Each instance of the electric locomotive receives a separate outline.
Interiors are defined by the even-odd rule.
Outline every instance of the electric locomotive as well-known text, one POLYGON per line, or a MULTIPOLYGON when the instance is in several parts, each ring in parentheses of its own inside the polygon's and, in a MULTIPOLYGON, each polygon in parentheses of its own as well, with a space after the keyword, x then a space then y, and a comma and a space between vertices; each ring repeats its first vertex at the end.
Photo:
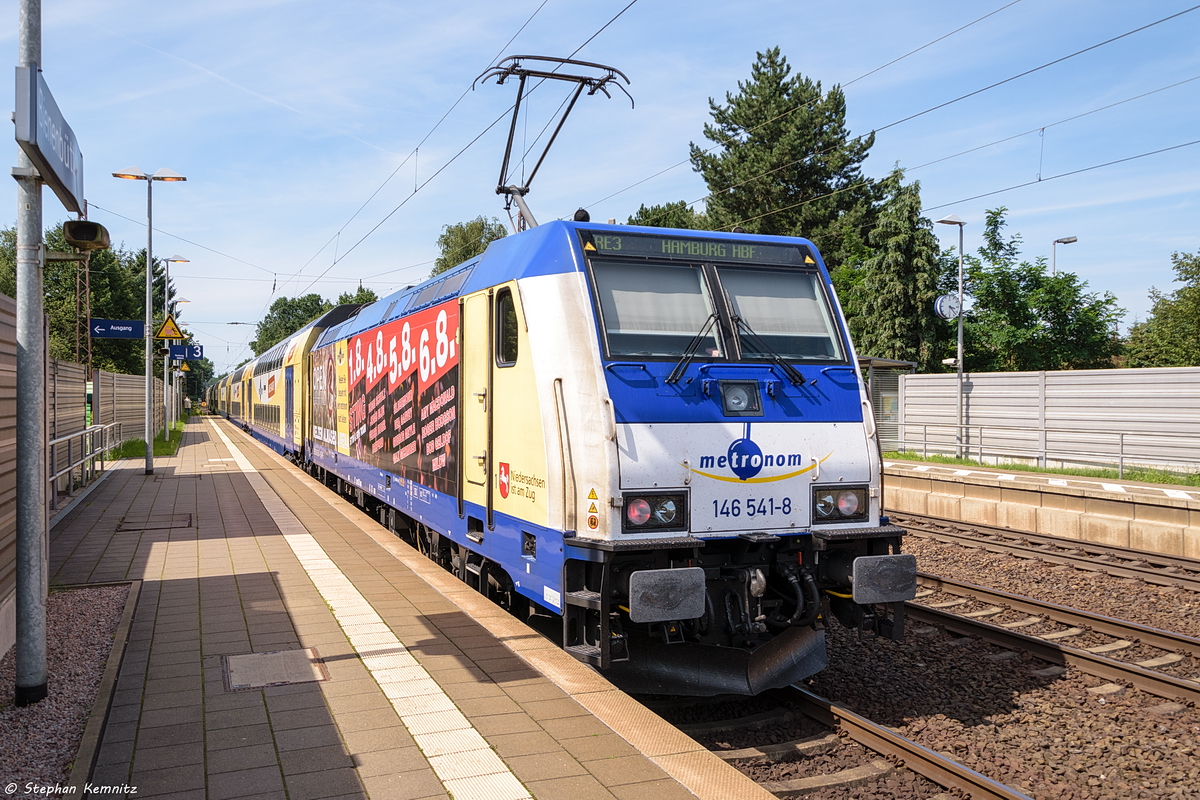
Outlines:
POLYGON ((915 559, 899 551, 903 532, 881 516, 880 458, 868 397, 831 283, 816 248, 806 239, 553 221, 492 243, 483 256, 365 307, 336 311, 275 348, 218 387, 217 403, 261 439, 291 456, 471 585, 520 615, 561 620, 561 645, 576 658, 603 669, 628 690, 685 694, 756 693, 802 679, 826 667, 824 628, 833 618, 865 635, 901 638, 904 601, 915 596, 915 559))

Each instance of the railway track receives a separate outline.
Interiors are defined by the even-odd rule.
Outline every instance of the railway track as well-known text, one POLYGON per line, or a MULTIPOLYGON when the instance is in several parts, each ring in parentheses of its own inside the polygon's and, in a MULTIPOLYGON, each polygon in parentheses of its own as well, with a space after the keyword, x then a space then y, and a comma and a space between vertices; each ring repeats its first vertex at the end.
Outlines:
POLYGON ((1200 703, 1200 682, 1196 666, 1200 661, 1200 640, 1155 628, 953 580, 918 573, 918 598, 906 604, 909 620, 938 625, 961 635, 978 637, 1010 650, 1024 650, 1049 663, 1075 666, 1083 672, 1188 705, 1200 703), (1080 640, 1080 646, 1072 646, 1070 640, 1080 640))
MULTIPOLYGON (((733 731, 759 730, 793 722, 797 713, 822 726, 824 730, 785 742, 714 751, 722 759, 732 762, 759 760, 780 761, 798 756, 807 757, 836 750, 846 741, 857 743, 870 752, 858 764, 833 773, 788 780, 759 780, 763 788, 781 797, 795 797, 822 790, 838 790, 879 780, 901 766, 958 796, 979 800, 1029 800, 1029 796, 966 767, 954 759, 918 744, 879 724, 797 686, 779 692, 780 701, 787 706, 731 719, 678 724, 681 730, 702 740, 733 731)), ((653 710, 670 718, 672 710, 693 710, 705 704, 702 698, 643 701, 653 710)))
POLYGON ((937 540, 1040 561, 1108 574, 1117 577, 1142 580, 1152 585, 1171 586, 1200 593, 1200 560, 1152 553, 1124 547, 1105 545, 953 520, 904 513, 891 515, 892 522, 908 530, 910 534, 937 540))

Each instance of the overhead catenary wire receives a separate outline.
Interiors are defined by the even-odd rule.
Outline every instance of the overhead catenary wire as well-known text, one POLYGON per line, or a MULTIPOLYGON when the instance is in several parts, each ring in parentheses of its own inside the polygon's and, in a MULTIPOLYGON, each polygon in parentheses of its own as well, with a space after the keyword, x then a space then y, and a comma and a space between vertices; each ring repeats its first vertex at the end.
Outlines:
MULTIPOLYGON (((342 256, 308 284, 301 292, 306 291, 318 282, 335 266, 342 261, 412 199, 422 189, 435 179, 502 120, 506 117, 512 109, 510 105, 506 110, 415 189, 413 193, 407 196, 393 209, 344 252, 342 256)), ((629 9, 639 1, 632 0, 628 4, 572 52, 571 57, 575 55, 629 9)), ((526 96, 540 85, 540 82, 528 92, 526 96)))
MULTIPOLYGON (((303 265, 297 275, 302 274, 304 269, 342 233, 353 221, 387 185, 412 157, 415 161, 420 149, 440 127, 467 95, 471 91, 468 87, 416 145, 413 150, 393 171, 323 246, 303 265)), ((544 0, 539 5, 489 62, 493 62, 526 28, 550 0, 544 0)), ((414 171, 414 194, 418 192, 417 177, 414 171)))
MULTIPOLYGON (((847 82, 839 85, 844 88, 860 81, 921 51, 979 23, 1022 1, 1012 0, 1012 1, 908 52, 847 82)), ((691 157, 670 165, 649 176, 592 203, 593 207, 679 167, 691 163, 691 157)), ((813 107, 817 101, 798 105, 746 130, 749 133, 800 110, 813 107)), ((707 154, 729 142, 719 142, 701 152, 707 154)))
MULTIPOLYGON (((1199 144, 1200 140, 1195 140, 1069 171, 1046 177, 1041 177, 1007 187, 921 209, 922 214, 938 209, 970 201, 1061 178, 1075 175, 1199 144)), ((775 209, 722 226, 721 230, 752 222, 767 216, 811 203, 866 184, 867 180, 818 196, 809 198, 794 204, 775 209)), ((873 226, 864 226, 868 229, 873 226)))
MULTIPOLYGON (((924 116, 937 110, 942 109, 966 99, 976 96, 985 92, 1065 61, 1111 43, 1115 42, 1193 11, 1200 9, 1200 4, 1131 30, 1043 64, 970 92, 894 121, 873 130, 866 134, 861 134, 848 140, 848 142, 855 142, 866 137, 924 116)), ((837 147, 831 147, 821 151, 808 155, 793 162, 777 166, 727 187, 723 187, 718 191, 727 191, 740 187, 786 168, 800 164, 830 152, 837 147)), ((854 187, 866 185, 870 182, 861 182, 848 187, 844 187, 836 192, 810 199, 812 200, 820 199, 840 193, 854 187)), ((743 222, 761 218, 780 211, 806 204, 807 200, 784 208, 775 210, 743 222)), ((713 196, 713 192, 687 204, 689 207, 701 202, 713 196)), ((1067 120, 1063 120, 1055 125, 1086 114, 1081 114, 1067 120)), ((1182 81, 1172 86, 1188 82, 1182 81)), ((1111 107, 1120 103, 1116 103, 1105 107, 1111 107)), ((719 145, 714 145, 713 149, 719 145)))
POLYGON ((1110 161, 1049 176, 1045 176, 1018 184, 945 203, 940 204, 922 209, 923 213, 953 205, 983 198, 1025 187, 1087 172, 1135 160, 1200 144, 1200 139, 1187 142, 1110 161))
MULTIPOLYGON (((1123 39, 1191 12, 1200 9, 1199 4, 1167 16, 1017 74, 894 121, 848 140, 852 142, 911 121, 969 98, 999 87, 1096 49, 1123 39)), ((834 147, 809 155, 802 159, 776 167, 746 179, 730 187, 723 187, 720 191, 728 191, 778 171, 830 152, 834 147)), ((603 202, 683 164, 691 162, 690 158, 611 194, 596 203, 603 202)), ((812 107, 812 103, 797 107, 746 130, 752 131, 803 108, 812 107)), ((1008 7, 1004 6, 947 35, 960 31, 1008 7)), ((924 46, 888 63, 893 63, 929 46, 924 46)), ((711 197, 711 193, 686 205, 691 206, 711 197)), ((702 152, 708 153, 727 143, 718 143, 702 152)), ((878 71, 878 68, 844 85, 852 83, 878 71)))
MULTIPOLYGON (((903 170, 907 173, 1007 142, 1021 137, 1069 122, 1140 99, 1164 91, 1181 86, 1196 80, 1200 80, 1200 75, 1189 78, 1084 112, 1016 134, 1011 135, 915 166, 903 170)), ((802 205, 856 188, 870 185, 872 180, 868 179, 843 187, 836 191, 805 200, 798 203, 768 212, 765 216, 802 205)), ((721 191, 737 188, 773 173, 831 151, 827 150, 823 151, 759 174, 726 188, 721 191)), ((696 200, 686 203, 689 207, 701 202, 712 196, 711 192, 696 200)))

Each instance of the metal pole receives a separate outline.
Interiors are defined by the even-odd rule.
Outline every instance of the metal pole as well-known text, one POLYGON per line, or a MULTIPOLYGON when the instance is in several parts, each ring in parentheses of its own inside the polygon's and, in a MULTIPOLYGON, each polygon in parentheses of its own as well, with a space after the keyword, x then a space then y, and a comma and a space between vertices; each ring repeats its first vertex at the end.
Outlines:
MULTIPOLYGON (((16 581, 15 704, 20 707, 38 702, 48 695, 46 628, 46 602, 48 590, 48 547, 46 491, 46 412, 45 405, 46 349, 44 335, 43 262, 41 181, 28 157, 19 149, 16 176, 18 187, 16 266, 17 303, 16 534, 16 581)), ((19 65, 36 71, 41 58, 41 0, 21 0, 19 10, 19 65)))
POLYGON ((963 393, 963 342, 964 338, 963 325, 964 280, 963 271, 964 258, 963 253, 963 224, 959 224, 960 237, 959 248, 958 291, 957 348, 956 358, 957 378, 956 451, 956 457, 962 457, 963 393))
POLYGON ((1052 243, 1052 277, 1056 275, 1056 249, 1057 241, 1052 243))
MULTIPOLYGON (((164 395, 163 399, 164 421, 164 442, 169 441, 170 421, 170 411, 169 407, 170 399, 169 354, 163 356, 163 377, 164 395)), ((164 321, 170 314, 169 289, 169 260, 164 260, 164 321)), ((154 179, 150 178, 150 183, 154 179)), ((168 345, 170 340, 166 340, 168 345)))
POLYGON ((145 384, 144 436, 146 445, 145 456, 145 474, 150 475, 154 473, 153 454, 154 427, 153 420, 154 399, 153 394, 153 326, 152 289, 153 280, 152 265, 152 178, 147 174, 147 235, 145 305, 145 362, 144 366, 145 384))

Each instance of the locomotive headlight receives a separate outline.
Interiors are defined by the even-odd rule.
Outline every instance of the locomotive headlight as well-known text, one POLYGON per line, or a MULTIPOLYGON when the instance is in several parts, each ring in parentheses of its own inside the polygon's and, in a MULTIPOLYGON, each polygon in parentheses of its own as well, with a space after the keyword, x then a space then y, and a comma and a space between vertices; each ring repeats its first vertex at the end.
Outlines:
POLYGON ((841 516, 846 517, 852 517, 857 515, 860 508, 861 502, 858 492, 851 490, 847 490, 839 493, 837 501, 838 511, 841 516))
POLYGON ((649 503, 645 499, 637 498, 630 501, 626 508, 626 517, 630 524, 637 526, 645 525, 651 517, 652 511, 649 503))
POLYGON ((815 487, 813 495, 813 524, 863 521, 867 519, 869 512, 866 487, 815 487))
POLYGON ((761 398, 758 381, 754 380, 747 381, 719 380, 723 412, 727 416, 762 416, 763 412, 761 398))
POLYGON ((653 509, 653 516, 655 520, 664 525, 670 525, 674 523, 678 515, 678 508, 674 499, 667 497, 657 501, 653 509))
POLYGON ((835 515, 837 508, 836 500, 832 492, 820 491, 814 497, 814 512, 817 517, 823 520, 831 518, 835 515))
POLYGON ((644 494, 639 493, 624 495, 623 531, 627 532, 685 530, 687 526, 687 495, 682 493, 664 494, 644 494))

